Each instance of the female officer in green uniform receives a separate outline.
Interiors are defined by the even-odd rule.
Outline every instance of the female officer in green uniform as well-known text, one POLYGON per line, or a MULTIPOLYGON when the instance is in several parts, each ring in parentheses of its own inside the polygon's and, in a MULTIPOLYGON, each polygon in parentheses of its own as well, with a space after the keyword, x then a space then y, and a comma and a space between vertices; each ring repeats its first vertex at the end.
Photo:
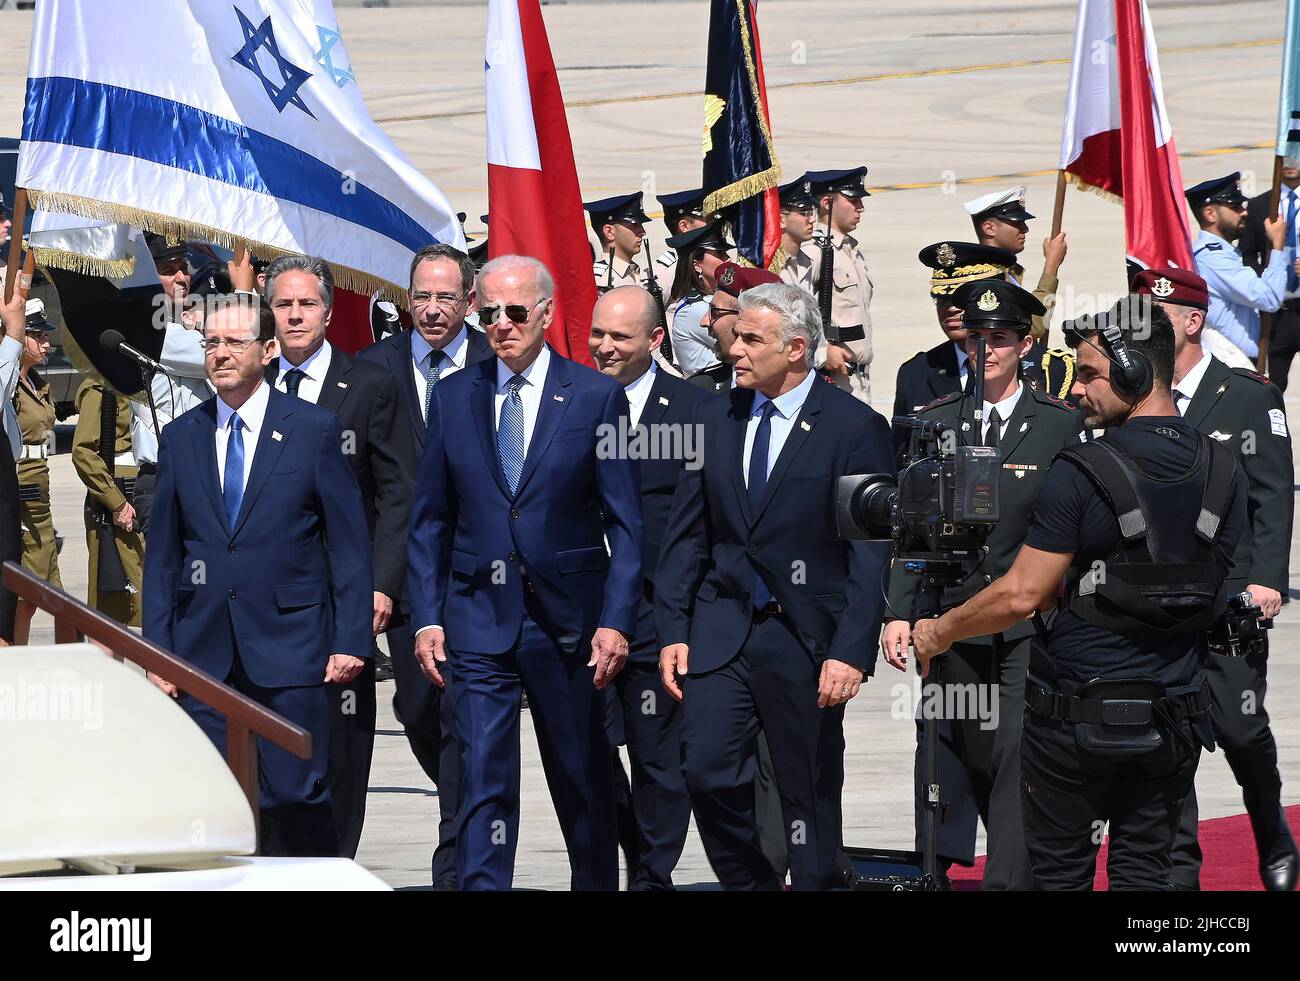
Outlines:
MULTIPOLYGON (((49 350, 48 334, 53 326, 46 320, 43 302, 39 298, 26 301, 26 335, 19 380, 14 400, 22 438, 21 454, 17 462, 23 549, 22 560, 23 567, 62 588, 50 502, 49 472, 47 458, 53 439, 55 412, 48 385, 34 368, 46 362, 49 350)), ((15 631, 17 644, 26 644, 35 606, 20 598, 15 631)))

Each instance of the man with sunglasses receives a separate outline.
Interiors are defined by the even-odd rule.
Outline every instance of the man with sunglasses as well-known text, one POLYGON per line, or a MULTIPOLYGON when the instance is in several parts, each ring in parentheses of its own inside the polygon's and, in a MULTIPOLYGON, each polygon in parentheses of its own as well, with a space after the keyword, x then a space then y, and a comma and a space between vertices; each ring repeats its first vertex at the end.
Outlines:
MULTIPOLYGON (((418 471, 419 455, 425 442, 427 409, 435 388, 454 374, 494 356, 483 332, 466 324, 467 314, 476 307, 474 259, 452 246, 437 243, 421 249, 412 259, 409 292, 413 328, 393 333, 360 353, 359 358, 385 367, 395 378, 411 434, 411 473, 418 471)), ((460 750, 452 718, 450 696, 423 676, 415 659, 410 619, 410 603, 403 583, 400 601, 386 633, 396 684, 393 706, 413 752, 427 776, 438 789, 439 842, 431 864, 435 890, 456 890, 454 821, 460 768, 460 750)))
MULTIPOLYGON (((371 655, 371 557, 360 490, 342 451, 342 426, 333 412, 273 390, 264 373, 276 355, 275 322, 270 308, 242 295, 213 304, 203 329, 206 367, 217 396, 174 419, 160 434, 158 474, 145 572, 144 636, 311 733, 313 754, 306 760, 260 742, 262 853, 276 855, 336 856, 338 842, 326 771, 332 712, 325 684, 353 681, 371 655)), ((150 679, 182 706, 224 754, 227 730, 225 717, 161 679, 150 679)))
MULTIPOLYGON (((405 580, 405 543, 416 458, 410 427, 401 406, 397 380, 384 368, 353 357, 332 346, 326 337, 332 311, 333 277, 327 264, 317 257, 283 256, 271 263, 266 272, 265 301, 274 314, 279 357, 268 364, 267 379, 278 391, 329 410, 341 421, 342 450, 361 488, 373 556, 372 637, 387 629, 405 580)), ((376 717, 375 660, 369 656, 355 683, 330 685, 327 690, 335 708, 329 756, 329 779, 339 835, 338 855, 355 858, 363 825, 376 717)))
POLYGON ((1201 342, 1212 354, 1234 367, 1252 369, 1259 352, 1260 311, 1272 312, 1281 306, 1287 287, 1286 222, 1274 214, 1265 218, 1264 230, 1272 250, 1267 266, 1259 274, 1244 264, 1241 254, 1234 245, 1244 230, 1247 200, 1239 188, 1239 171, 1225 177, 1204 181, 1186 190, 1185 194, 1200 229, 1192 248, 1197 272, 1206 282, 1210 300, 1201 342))
POLYGON ((514 255, 493 258, 478 275, 479 320, 497 357, 457 374, 435 388, 410 523, 408 580, 417 657, 428 679, 441 687, 448 665, 454 678, 455 716, 464 758, 456 862, 462 890, 510 889, 518 840, 521 697, 526 693, 559 822, 565 834, 574 890, 615 890, 618 876, 610 750, 604 726, 605 689, 625 664, 642 594, 643 521, 636 462, 626 454, 601 452, 601 433, 616 433, 630 406, 619 382, 558 356, 544 341, 554 315, 554 281, 544 265, 534 258, 514 255))

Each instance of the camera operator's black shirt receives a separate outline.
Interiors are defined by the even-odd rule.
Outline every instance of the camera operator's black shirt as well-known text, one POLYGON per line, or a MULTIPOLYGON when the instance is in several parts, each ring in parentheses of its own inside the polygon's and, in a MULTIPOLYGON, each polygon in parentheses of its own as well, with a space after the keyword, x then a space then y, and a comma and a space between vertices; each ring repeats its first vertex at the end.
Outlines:
MULTIPOLYGON (((1069 694, 1095 678, 1149 677, 1160 681, 1173 693, 1198 689, 1204 681, 1205 634, 1200 632, 1168 638, 1152 633, 1121 635, 1089 623, 1068 609, 1062 609, 1051 623, 1047 649, 1055 665, 1061 690, 1069 694)), ((1108 559, 1122 541, 1116 516, 1091 480, 1076 464, 1060 459, 1051 468, 1041 490, 1026 545, 1051 553, 1073 553, 1073 572, 1082 575, 1095 561, 1108 559)), ((1197 431, 1179 416, 1169 417, 1137 417, 1106 433, 1104 439, 1111 440, 1147 473, 1168 479, 1177 478, 1193 463, 1197 450, 1197 431), (1158 434, 1158 427, 1176 431, 1178 439, 1158 434)), ((1230 556, 1246 529, 1247 482, 1239 467, 1231 504, 1225 517, 1219 546, 1230 556)), ((1187 514, 1187 534, 1194 535, 1197 513, 1187 514)))

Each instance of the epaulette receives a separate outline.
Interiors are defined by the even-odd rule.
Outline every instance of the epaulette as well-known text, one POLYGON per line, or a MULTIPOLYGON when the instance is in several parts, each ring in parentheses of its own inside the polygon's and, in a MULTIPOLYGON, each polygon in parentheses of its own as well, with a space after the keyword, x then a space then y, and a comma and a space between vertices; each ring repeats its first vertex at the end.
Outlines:
POLYGON ((1208 243, 1201 247, 1203 248, 1197 251, 1205 250, 1218 251, 1222 250, 1222 243, 1208 243))
POLYGON ((674 266, 678 260, 677 254, 674 252, 664 252, 656 261, 658 264, 667 267, 674 266))
POLYGON ((608 270, 608 264, 607 260, 596 260, 593 265, 593 271, 595 275, 602 276, 606 274, 608 270))
POLYGON ((1269 377, 1252 369, 1236 367, 1231 369, 1238 376, 1249 378, 1260 384, 1269 385, 1273 385, 1269 377))
POLYGON ((960 391, 944 395, 921 407, 917 412, 925 412, 933 408, 961 399, 964 393, 960 391))
POLYGON ((1030 386, 1030 390, 1039 402, 1051 405, 1062 409, 1069 412, 1076 411, 1075 407, 1066 401, 1051 394, 1035 389, 1030 386))

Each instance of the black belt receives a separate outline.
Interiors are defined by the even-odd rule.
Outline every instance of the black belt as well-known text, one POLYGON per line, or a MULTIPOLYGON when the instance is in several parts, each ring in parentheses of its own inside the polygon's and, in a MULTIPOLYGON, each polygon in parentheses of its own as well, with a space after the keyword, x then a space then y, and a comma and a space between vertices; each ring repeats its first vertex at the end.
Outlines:
POLYGON ((1192 719, 1205 714, 1210 709, 1210 697, 1208 685, 1195 692, 1155 699, 1086 699, 1062 694, 1029 682, 1026 686, 1026 703, 1030 710, 1053 720, 1075 723, 1104 724, 1123 724, 1131 721, 1126 717, 1129 708, 1137 705, 1154 706, 1175 720, 1183 718, 1192 719))
POLYGON ((844 327, 837 327, 838 335, 838 339, 840 343, 865 339, 865 328, 863 324, 844 327))
POLYGON ((113 482, 124 495, 128 498, 133 498, 135 490, 136 478, 114 477, 113 482))

